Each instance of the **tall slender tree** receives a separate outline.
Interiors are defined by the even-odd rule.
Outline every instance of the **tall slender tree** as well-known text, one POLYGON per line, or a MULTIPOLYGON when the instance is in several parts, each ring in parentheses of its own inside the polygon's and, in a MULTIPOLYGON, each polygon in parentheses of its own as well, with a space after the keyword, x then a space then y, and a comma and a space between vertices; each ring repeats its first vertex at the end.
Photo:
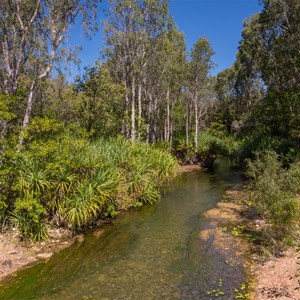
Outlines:
POLYGON ((0 6, 0 38, 1 42, 0 59, 0 79, 2 92, 9 95, 15 94, 18 90, 21 74, 26 74, 26 79, 28 83, 27 101, 22 124, 23 129, 20 135, 19 144, 23 144, 23 133, 29 122, 34 102, 34 96, 36 87, 39 81, 47 78, 50 74, 57 59, 64 57, 67 52, 63 45, 68 29, 78 16, 81 15, 83 24, 85 25, 87 32, 94 29, 97 4, 98 0, 37 0, 33 1, 27 0, 23 1, 17 0, 2 0, 0 6))
POLYGON ((209 98, 207 98, 205 94, 207 86, 209 82, 209 71, 213 66, 212 57, 214 53, 208 40, 204 38, 200 38, 193 47, 191 51, 191 59, 189 63, 188 69, 187 84, 187 89, 188 97, 191 102, 193 108, 194 114, 194 140, 195 148, 199 147, 198 146, 199 124, 200 119, 206 112, 208 108, 210 103, 209 98))
POLYGON ((127 93, 124 99, 124 110, 128 116, 123 125, 123 132, 126 136, 130 136, 132 140, 136 140, 137 134, 136 118, 138 121, 138 125, 141 126, 142 106, 142 97, 144 88, 146 73, 146 69, 149 62, 149 58, 155 49, 156 45, 155 41, 160 32, 164 30, 168 13, 168 0, 109 0, 108 20, 105 23, 105 27, 107 48, 106 52, 112 65, 119 77, 119 80, 124 82, 127 90, 127 93), (130 125, 127 123, 130 117, 130 125))

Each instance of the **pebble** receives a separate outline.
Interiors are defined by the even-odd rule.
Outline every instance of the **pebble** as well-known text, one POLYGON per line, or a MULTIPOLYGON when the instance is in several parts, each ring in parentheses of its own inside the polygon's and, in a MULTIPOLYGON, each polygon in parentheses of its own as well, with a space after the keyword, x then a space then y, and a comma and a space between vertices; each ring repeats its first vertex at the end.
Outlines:
POLYGON ((84 241, 84 236, 83 235, 79 235, 77 238, 77 240, 80 244, 81 243, 84 241))

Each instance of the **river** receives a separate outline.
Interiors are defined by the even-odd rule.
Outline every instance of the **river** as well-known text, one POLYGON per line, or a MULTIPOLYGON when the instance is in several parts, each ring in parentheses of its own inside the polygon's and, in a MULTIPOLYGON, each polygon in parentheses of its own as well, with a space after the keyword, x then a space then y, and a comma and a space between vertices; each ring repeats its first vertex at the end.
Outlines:
POLYGON ((161 201, 153 206, 146 206, 121 213, 110 224, 106 225, 100 230, 88 233, 83 243, 76 242, 70 247, 54 255, 49 261, 40 263, 19 272, 14 276, 6 280, 0 290, 0 299, 15 299, 19 300, 34 299, 187 299, 217 299, 209 296, 208 292, 221 286, 224 296, 220 295, 218 299, 234 299, 234 289, 240 286, 246 279, 243 263, 239 257, 229 257, 236 260, 234 266, 228 265, 226 259, 222 253, 213 248, 211 241, 204 241, 199 238, 199 232, 208 225, 208 220, 203 217, 203 213, 207 210, 214 207, 227 189, 241 182, 241 176, 239 172, 230 168, 229 163, 224 161, 216 164, 214 171, 197 170, 183 174, 165 193, 161 201))

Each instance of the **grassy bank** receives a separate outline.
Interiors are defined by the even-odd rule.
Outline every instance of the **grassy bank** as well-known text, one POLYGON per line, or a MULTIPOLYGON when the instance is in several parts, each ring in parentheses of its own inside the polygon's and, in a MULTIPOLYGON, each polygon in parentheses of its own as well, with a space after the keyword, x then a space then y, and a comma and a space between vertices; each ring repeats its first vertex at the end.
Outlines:
POLYGON ((79 231, 101 218, 113 216, 120 210, 148 203, 152 204, 159 200, 161 188, 176 175, 177 163, 173 157, 164 151, 143 143, 133 143, 122 138, 106 140, 100 139, 91 143, 86 139, 64 138, 50 139, 46 142, 42 141, 31 141, 29 146, 7 163, 5 177, 2 177, 1 187, 6 193, 1 196, 0 206, 2 223, 16 226, 23 237, 38 240, 47 238, 47 224, 53 224, 66 227, 75 231, 79 231))

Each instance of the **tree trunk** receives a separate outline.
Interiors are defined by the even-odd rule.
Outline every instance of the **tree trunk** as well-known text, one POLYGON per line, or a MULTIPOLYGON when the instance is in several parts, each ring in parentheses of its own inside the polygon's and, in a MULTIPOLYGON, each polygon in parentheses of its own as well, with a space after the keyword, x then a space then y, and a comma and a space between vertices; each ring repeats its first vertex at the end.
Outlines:
POLYGON ((189 107, 187 107, 186 116, 186 144, 188 148, 189 146, 189 107))
MULTIPOLYGON (((152 142, 155 143, 157 138, 157 117, 155 118, 153 118, 153 123, 152 127, 153 125, 152 132, 152 142)), ((157 97, 155 97, 154 102, 154 111, 157 115, 158 117, 159 113, 159 109, 158 111, 157 106, 158 101, 157 97)))
POLYGON ((29 124, 31 113, 33 106, 34 96, 34 92, 37 82, 37 80, 34 80, 31 85, 29 93, 27 99, 27 105, 23 121, 22 128, 19 138, 19 142, 18 147, 19 149, 23 144, 24 140, 24 136, 25 130, 28 124, 29 124))
POLYGON ((198 126, 199 128, 198 123, 199 123, 198 116, 198 111, 197 102, 196 100, 194 104, 195 106, 195 133, 194 142, 196 151, 197 151, 198 145, 198 126))
POLYGON ((167 92, 166 98, 167 102, 166 100, 167 107, 166 112, 167 112, 166 121, 166 139, 169 144, 170 142, 170 91, 168 87, 167 92))
POLYGON ((131 139, 133 142, 136 138, 136 134, 135 119, 135 79, 134 74, 132 78, 131 89, 131 139))
POLYGON ((149 96, 149 101, 147 115, 147 131, 146 140, 149 144, 150 140, 150 137, 152 129, 151 122, 152 111, 153 99, 152 93, 150 91, 149 96))
MULTIPOLYGON (((122 122, 122 126, 121 133, 124 137, 129 138, 129 123, 128 125, 129 119, 128 108, 129 104, 129 100, 127 92, 126 93, 124 101, 124 109, 125 113, 124 118, 122 122)), ((126 88, 127 90, 127 85, 126 88)))
POLYGON ((142 84, 140 80, 138 88, 138 139, 140 142, 141 138, 141 128, 142 112, 142 84))

